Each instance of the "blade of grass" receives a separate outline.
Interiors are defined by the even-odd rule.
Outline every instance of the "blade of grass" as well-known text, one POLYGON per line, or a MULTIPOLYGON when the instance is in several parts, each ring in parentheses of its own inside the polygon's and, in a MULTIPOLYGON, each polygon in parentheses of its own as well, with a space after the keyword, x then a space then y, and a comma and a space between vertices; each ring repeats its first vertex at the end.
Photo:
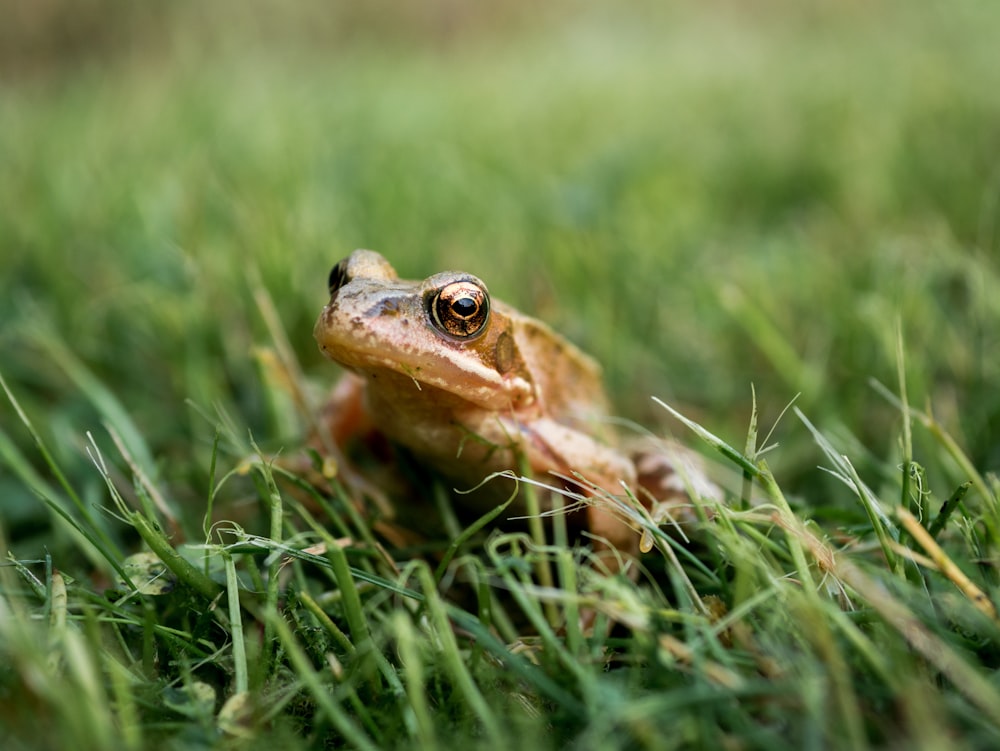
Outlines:
MULTIPOLYGON (((757 408, 756 391, 751 383, 751 412, 744 452, 745 457, 756 457, 757 449, 757 421, 758 415, 757 408)), ((743 481, 741 491, 741 507, 745 509, 750 507, 752 492, 753 475, 744 468, 742 472, 743 481)))
POLYGON ((750 460, 731 446, 695 422, 689 419, 660 399, 654 396, 652 400, 689 428, 705 442, 729 460, 736 464, 747 474, 755 478, 760 474, 758 467, 750 460))
POLYGON ((244 637, 242 615, 240 607, 239 586, 233 557, 223 550, 221 554, 225 565, 230 629, 231 647, 233 659, 234 680, 233 693, 238 694, 245 693, 249 688, 246 648, 244 637))
POLYGON ((54 333, 39 327, 36 331, 36 340, 48 353, 53 360, 88 399, 108 425, 112 425, 130 448, 138 466, 142 467, 147 476, 154 476, 156 465, 143 435, 113 392, 104 385, 54 333))
POLYGON ((155 509, 168 523, 172 531, 176 532, 180 530, 177 514, 134 457, 113 425, 105 423, 105 427, 119 453, 125 461, 133 475, 134 480, 143 491, 136 494, 143 503, 147 518, 153 518, 155 509))
POLYGON ((363 609, 360 597, 343 549, 335 544, 327 548, 326 554, 341 593, 344 612, 352 640, 356 647, 357 667, 362 677, 367 680, 375 680, 376 668, 373 652, 375 648, 363 609))
POLYGON ((946 642, 934 634, 929 629, 913 612, 897 599, 891 596, 885 587, 864 573, 851 562, 842 559, 836 569, 837 575, 863 598, 891 626, 905 639, 908 644, 941 672, 971 704, 979 708, 995 728, 1000 728, 1000 690, 976 668, 968 663, 946 642))
POLYGON ((440 644, 440 654, 445 668, 456 683, 458 694, 482 724, 485 737, 497 747, 504 745, 507 739, 500 721, 466 667, 449 621, 447 608, 436 592, 436 587, 433 576, 427 566, 417 566, 416 573, 422 589, 426 594, 426 603, 428 615, 435 628, 435 634, 440 644))
MULTIPOLYGON (((925 412, 911 408, 908 412, 912 417, 916 417, 930 434, 956 463, 961 471, 972 483, 982 498, 989 513, 983 518, 993 537, 1000 536, 1000 499, 955 440, 936 419, 930 411, 925 412)), ((870 386, 897 408, 902 409, 902 404, 899 398, 875 379, 869 379, 870 386)))
POLYGON ((85 524, 80 524, 49 490, 47 484, 42 481, 5 438, 2 444, 6 447, 5 458, 15 460, 8 465, 20 469, 19 476, 55 514, 64 520, 92 546, 99 552, 104 562, 111 565, 118 573, 122 573, 117 563, 123 556, 104 529, 91 514, 91 510, 83 501, 72 486, 39 434, 0 374, 0 385, 19 418, 31 437, 44 461, 85 524))
POLYGON ((900 503, 903 507, 913 511, 914 502, 910 497, 911 464, 913 460, 911 421, 910 408, 907 395, 905 369, 905 356, 903 344, 902 321, 897 317, 895 342, 896 350, 897 377, 900 397, 899 401, 902 414, 902 441, 901 496, 900 503))
MULTIPOLYGON (((532 483, 520 483, 518 487, 523 486, 523 501, 530 534, 536 546, 540 548, 544 547, 546 543, 546 535, 538 493, 532 483)), ((554 587, 554 578, 549 559, 545 556, 538 556, 535 560, 535 574, 543 587, 550 588, 554 587)), ((547 602, 543 605, 549 624, 554 624, 558 622, 559 614, 555 604, 547 602)), ((518 456, 519 470, 522 477, 530 477, 532 473, 526 456, 522 453, 518 456)))
MULTIPOLYGON (((151 551, 156 554, 167 568, 177 577, 178 581, 189 587, 206 599, 213 601, 222 594, 223 588, 198 568, 183 558, 155 524, 146 518, 139 512, 131 512, 127 519, 151 551)), ((222 611, 214 610, 218 617, 225 617, 222 611)))
POLYGON ((791 509, 784 495, 767 466, 766 462, 762 461, 760 476, 765 491, 771 498, 779 512, 779 520, 786 533, 786 537, 793 564, 796 568, 799 581, 804 591, 814 598, 818 596, 818 589, 809 566, 802 543, 802 536, 805 530, 804 525, 791 509))
POLYGON ((432 749, 439 747, 434 721, 428 700, 426 679, 424 673, 424 657, 419 653, 417 633, 411 621, 402 613, 397 612, 392 617, 390 627, 397 641, 400 658, 405 668, 403 675, 409 709, 405 718, 410 734, 414 736, 421 748, 432 749))
MULTIPOLYGON (((491 523, 503 513, 518 496, 519 486, 517 476, 510 472, 502 472, 491 475, 483 480, 483 484, 499 476, 509 477, 515 481, 515 488, 508 499, 504 502, 498 505, 466 527, 449 546, 435 572, 435 578, 439 583, 447 570, 448 566, 456 553, 469 539, 491 523)), ((467 492, 471 492, 477 488, 474 488, 467 492)))
MULTIPOLYGON (((132 526, 150 549, 179 580, 207 599, 213 600, 222 593, 222 587, 180 555, 163 533, 156 522, 146 518, 142 512, 130 510, 122 497, 109 473, 99 449, 88 434, 92 444, 88 448, 92 461, 104 480, 110 494, 125 522, 132 526)), ((122 568, 121 573, 122 578, 130 587, 135 589, 127 574, 122 568)), ((218 617, 225 618, 224 612, 215 610, 218 617)))
POLYGON ((362 751, 378 751, 378 746, 351 718, 322 680, 310 663, 304 651, 297 641, 285 620, 276 611, 268 611, 266 618, 272 623, 272 630, 289 658, 297 678, 303 684, 315 703, 331 723, 351 746, 362 751))
POLYGON ((939 512, 929 527, 928 532, 932 538, 936 538, 944 528, 952 514, 954 510, 960 506, 963 499, 972 485, 972 481, 966 481, 958 486, 949 498, 943 503, 939 512))
POLYGON ((879 542, 883 554, 891 569, 899 576, 905 576, 905 564, 894 552, 892 543, 898 542, 899 534, 897 527, 892 523, 878 499, 862 480, 848 458, 844 455, 838 453, 830 442, 808 419, 799 409, 795 407, 795 413, 813 436, 814 440, 836 469, 826 471, 852 489, 860 501, 868 516, 873 530, 879 542))
POLYGON ((914 516, 905 507, 898 507, 895 514, 913 538, 924 550, 941 571, 972 603, 976 608, 995 621, 998 616, 995 606, 986 594, 970 580, 942 549, 914 516))

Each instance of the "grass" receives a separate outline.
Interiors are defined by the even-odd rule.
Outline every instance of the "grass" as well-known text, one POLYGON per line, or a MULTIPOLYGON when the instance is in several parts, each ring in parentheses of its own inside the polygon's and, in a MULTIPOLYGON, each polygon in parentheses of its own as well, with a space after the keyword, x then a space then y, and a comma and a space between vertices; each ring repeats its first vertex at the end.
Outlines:
MULTIPOLYGON (((997 10, 969 1, 938 8, 800 6, 778 1, 706 10, 635 3, 628 11, 555 5, 539 16, 515 3, 475 14, 437 3, 411 15, 303 7, 290 15, 179 3, 155 16, 116 15, 88 45, 55 43, 30 16, 0 78, 0 242, 5 295, 0 296, 0 549, 0 734, 5 748, 394 747, 681 748, 995 747, 1000 735, 996 601, 1000 446, 998 216, 997 10), (320 493, 296 458, 336 372, 310 338, 330 265, 355 247, 375 247, 409 278, 456 266, 485 278, 494 294, 547 320, 601 359, 618 413, 702 449, 736 474, 730 502, 680 540, 648 525, 654 544, 638 584, 582 566, 586 551, 511 535, 472 533, 439 571, 440 553, 391 545, 336 481, 320 493), (578 630, 576 614, 590 607, 615 627, 607 637, 578 630), (556 586, 540 588, 528 573, 544 562, 556 586), (690 428, 650 397, 692 420, 690 428)), ((420 502, 442 504, 446 487, 433 482, 420 502)))

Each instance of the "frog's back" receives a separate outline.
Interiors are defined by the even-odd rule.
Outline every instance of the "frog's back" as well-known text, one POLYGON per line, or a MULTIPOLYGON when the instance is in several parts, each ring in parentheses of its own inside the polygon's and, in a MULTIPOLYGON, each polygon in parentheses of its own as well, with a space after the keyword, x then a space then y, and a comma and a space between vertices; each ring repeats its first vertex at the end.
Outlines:
POLYGON ((504 312, 511 318, 519 351, 530 372, 545 411, 550 417, 564 423, 576 426, 605 418, 608 414, 608 403, 603 386, 601 369, 598 363, 572 343, 542 322, 504 306, 504 312))

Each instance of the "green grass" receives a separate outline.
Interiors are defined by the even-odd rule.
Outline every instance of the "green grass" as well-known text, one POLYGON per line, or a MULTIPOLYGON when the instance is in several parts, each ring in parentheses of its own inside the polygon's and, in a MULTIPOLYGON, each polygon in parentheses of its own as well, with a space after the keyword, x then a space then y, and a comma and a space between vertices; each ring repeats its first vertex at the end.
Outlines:
MULTIPOLYGON (((353 11, 306 3, 295 13, 179 3, 155 17, 95 4, 85 43, 28 15, 0 58, 0 376, 0 550, 0 737, 5 748, 389 747, 658 748, 985 748, 1000 742, 997 597, 1000 389, 1000 69, 994 59, 1000 9, 962 0, 945 7, 809 5, 775 1, 714 9, 556 5, 542 14, 516 3, 481 12, 441 3, 420 11, 353 11), (753 507, 737 480, 729 503, 682 542, 659 532, 638 584, 596 574, 577 549, 473 534, 443 573, 417 551, 386 546, 337 483, 328 497, 273 457, 296 458, 337 369, 320 357, 311 336, 330 266, 355 247, 377 248, 408 278, 457 267, 484 277, 494 294, 547 320, 601 360, 618 414, 702 448, 753 486, 753 507), (581 607, 621 624, 606 638, 574 627, 581 607), (543 560, 555 571, 557 590, 540 590, 526 573, 543 560), (655 396, 704 428, 700 437, 651 399, 655 396)), ((445 488, 435 484, 420 502, 437 503, 445 488)))

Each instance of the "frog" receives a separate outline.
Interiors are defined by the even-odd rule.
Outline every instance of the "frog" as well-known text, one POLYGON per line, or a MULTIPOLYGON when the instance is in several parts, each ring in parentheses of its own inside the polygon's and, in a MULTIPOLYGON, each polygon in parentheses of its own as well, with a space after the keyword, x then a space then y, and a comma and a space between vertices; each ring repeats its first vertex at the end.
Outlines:
POLYGON ((620 444, 610 426, 610 408, 599 363, 545 323, 491 296, 483 280, 465 271, 442 271, 421 280, 400 279, 392 264, 375 250, 356 250, 331 268, 328 281, 329 299, 315 325, 314 336, 322 353, 347 371, 335 389, 327 427, 339 445, 353 433, 371 430, 403 448, 460 492, 478 489, 455 497, 468 512, 484 513, 511 494, 511 488, 496 477, 516 475, 524 469, 554 491, 542 494, 542 512, 552 509, 558 491, 589 500, 570 513, 614 570, 638 554, 640 534, 611 498, 631 494, 646 504, 684 501, 694 486, 696 495, 717 496, 717 489, 686 453, 682 473, 664 453, 630 451, 620 444))

